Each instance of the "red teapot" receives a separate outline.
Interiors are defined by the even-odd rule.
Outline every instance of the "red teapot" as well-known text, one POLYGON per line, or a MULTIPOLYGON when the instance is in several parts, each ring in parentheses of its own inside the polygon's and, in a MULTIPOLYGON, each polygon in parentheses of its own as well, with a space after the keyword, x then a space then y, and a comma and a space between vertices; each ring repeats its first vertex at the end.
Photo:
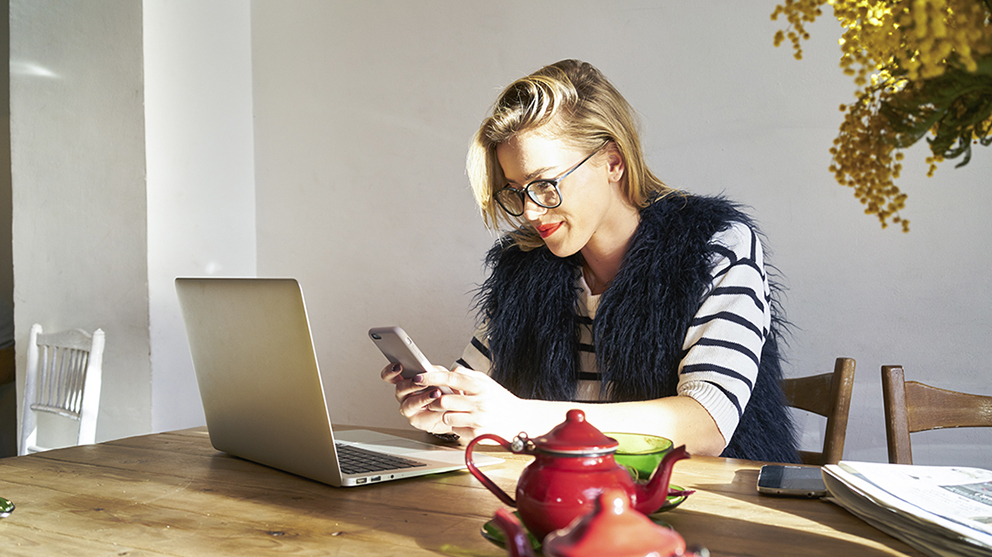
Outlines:
POLYGON ((484 434, 473 439, 466 448, 465 456, 468 469, 479 481, 505 504, 517 508, 522 522, 536 538, 542 539, 551 532, 567 526, 574 520, 591 512, 600 493, 608 488, 619 488, 626 494, 633 509, 648 514, 660 508, 669 494, 669 482, 673 465, 676 461, 690 457, 683 446, 677 447, 665 455, 658 468, 647 483, 635 482, 626 469, 615 461, 614 456, 618 443, 587 422, 583 411, 575 409, 567 411, 566 420, 544 435, 533 439, 522 433, 509 442, 496 434, 484 434), (485 439, 493 440, 512 453, 533 455, 536 459, 523 470, 516 487, 516 501, 477 468, 471 458, 476 444, 485 439))
MULTIPOLYGON (((627 494, 620 489, 611 488, 604 491, 598 496, 592 512, 575 520, 567 527, 553 532, 543 539, 542 552, 546 557, 600 557, 607 555, 614 557, 655 557, 698 556, 695 552, 686 550, 686 544, 682 536, 673 530, 654 523, 644 515, 630 508, 627 494)), ((509 510, 502 508, 496 511, 493 521, 496 527, 504 532, 508 557, 535 557, 528 537, 521 524, 509 510)))

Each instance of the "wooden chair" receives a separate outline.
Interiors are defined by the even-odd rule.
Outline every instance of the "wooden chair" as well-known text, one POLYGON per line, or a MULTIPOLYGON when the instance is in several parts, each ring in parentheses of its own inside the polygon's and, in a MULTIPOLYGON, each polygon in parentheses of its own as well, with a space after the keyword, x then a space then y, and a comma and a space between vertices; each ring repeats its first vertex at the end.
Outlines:
POLYGON ((805 377, 784 379, 781 384, 788 405, 797 408, 823 416, 827 418, 822 452, 800 451, 800 456, 803 463, 816 465, 835 464, 842 459, 852 393, 856 361, 850 358, 836 358, 834 372, 805 377))
POLYGON ((41 325, 35 323, 30 330, 26 369, 21 441, 18 453, 22 455, 54 448, 38 446, 38 412, 42 412, 62 416, 79 422, 76 444, 91 444, 95 442, 96 425, 101 388, 102 360, 105 341, 104 331, 98 329, 91 335, 80 329, 44 334, 41 325))
POLYGON ((913 464, 910 433, 943 428, 968 427, 992 427, 992 396, 985 396, 941 389, 914 381, 905 382, 902 365, 882 366, 882 387, 889 463, 913 464))

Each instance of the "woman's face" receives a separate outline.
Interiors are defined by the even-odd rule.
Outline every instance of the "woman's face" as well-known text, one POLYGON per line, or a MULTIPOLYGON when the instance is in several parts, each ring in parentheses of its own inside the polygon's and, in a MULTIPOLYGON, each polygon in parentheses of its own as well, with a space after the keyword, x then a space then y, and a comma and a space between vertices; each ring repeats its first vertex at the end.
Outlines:
MULTIPOLYGON (((620 238, 629 227, 617 220, 629 218, 631 206, 621 194, 619 185, 623 172, 623 162, 617 151, 610 145, 559 182, 562 204, 554 209, 543 208, 526 197, 523 218, 536 229, 550 250, 558 257, 568 257, 584 249, 612 249, 620 245, 625 245, 630 235, 620 238)), ((519 133, 510 140, 497 146, 496 153, 508 185, 521 190, 532 181, 540 179, 554 179, 565 173, 589 155, 588 151, 577 150, 554 136, 536 130, 519 133)))

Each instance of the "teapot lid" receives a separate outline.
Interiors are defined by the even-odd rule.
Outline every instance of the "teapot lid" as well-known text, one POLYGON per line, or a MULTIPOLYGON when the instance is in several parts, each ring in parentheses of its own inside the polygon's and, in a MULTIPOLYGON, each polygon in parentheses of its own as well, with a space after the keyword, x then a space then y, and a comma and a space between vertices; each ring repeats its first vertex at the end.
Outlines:
POLYGON ((683 555, 686 545, 682 536, 672 529, 656 524, 644 515, 631 508, 626 492, 615 487, 600 492, 593 511, 564 528, 549 534, 543 542, 544 553, 550 557, 589 557, 607 555, 625 557, 664 556, 683 555))
POLYGON ((532 440, 536 449, 543 452, 576 456, 581 455, 593 455, 614 453, 618 446, 618 441, 605 435, 598 429, 586 421, 584 411, 577 409, 572 409, 567 412, 565 421, 554 428, 546 434, 532 440))

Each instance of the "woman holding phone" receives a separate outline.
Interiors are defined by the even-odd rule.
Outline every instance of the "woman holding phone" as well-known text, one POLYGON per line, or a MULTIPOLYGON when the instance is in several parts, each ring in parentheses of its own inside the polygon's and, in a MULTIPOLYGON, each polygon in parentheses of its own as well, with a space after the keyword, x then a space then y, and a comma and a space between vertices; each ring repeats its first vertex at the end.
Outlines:
POLYGON ((778 383, 781 378, 779 336, 783 322, 764 265, 760 238, 750 218, 735 204, 721 198, 696 196, 667 187, 646 166, 629 105, 607 79, 589 63, 565 59, 518 80, 504 90, 473 140, 466 167, 487 227, 509 229, 486 256, 490 274, 477 294, 480 327, 453 370, 440 368, 403 380, 401 366, 386 366, 381 377, 394 385, 401 412, 417 428, 437 434, 453 434, 469 439, 486 432, 510 438, 522 431, 544 433, 562 421, 568 408, 583 408, 589 421, 603 431, 626 431, 656 434, 686 445, 690 453, 784 462, 798 462, 793 430, 778 383), (441 386, 455 392, 442 395, 441 386))

